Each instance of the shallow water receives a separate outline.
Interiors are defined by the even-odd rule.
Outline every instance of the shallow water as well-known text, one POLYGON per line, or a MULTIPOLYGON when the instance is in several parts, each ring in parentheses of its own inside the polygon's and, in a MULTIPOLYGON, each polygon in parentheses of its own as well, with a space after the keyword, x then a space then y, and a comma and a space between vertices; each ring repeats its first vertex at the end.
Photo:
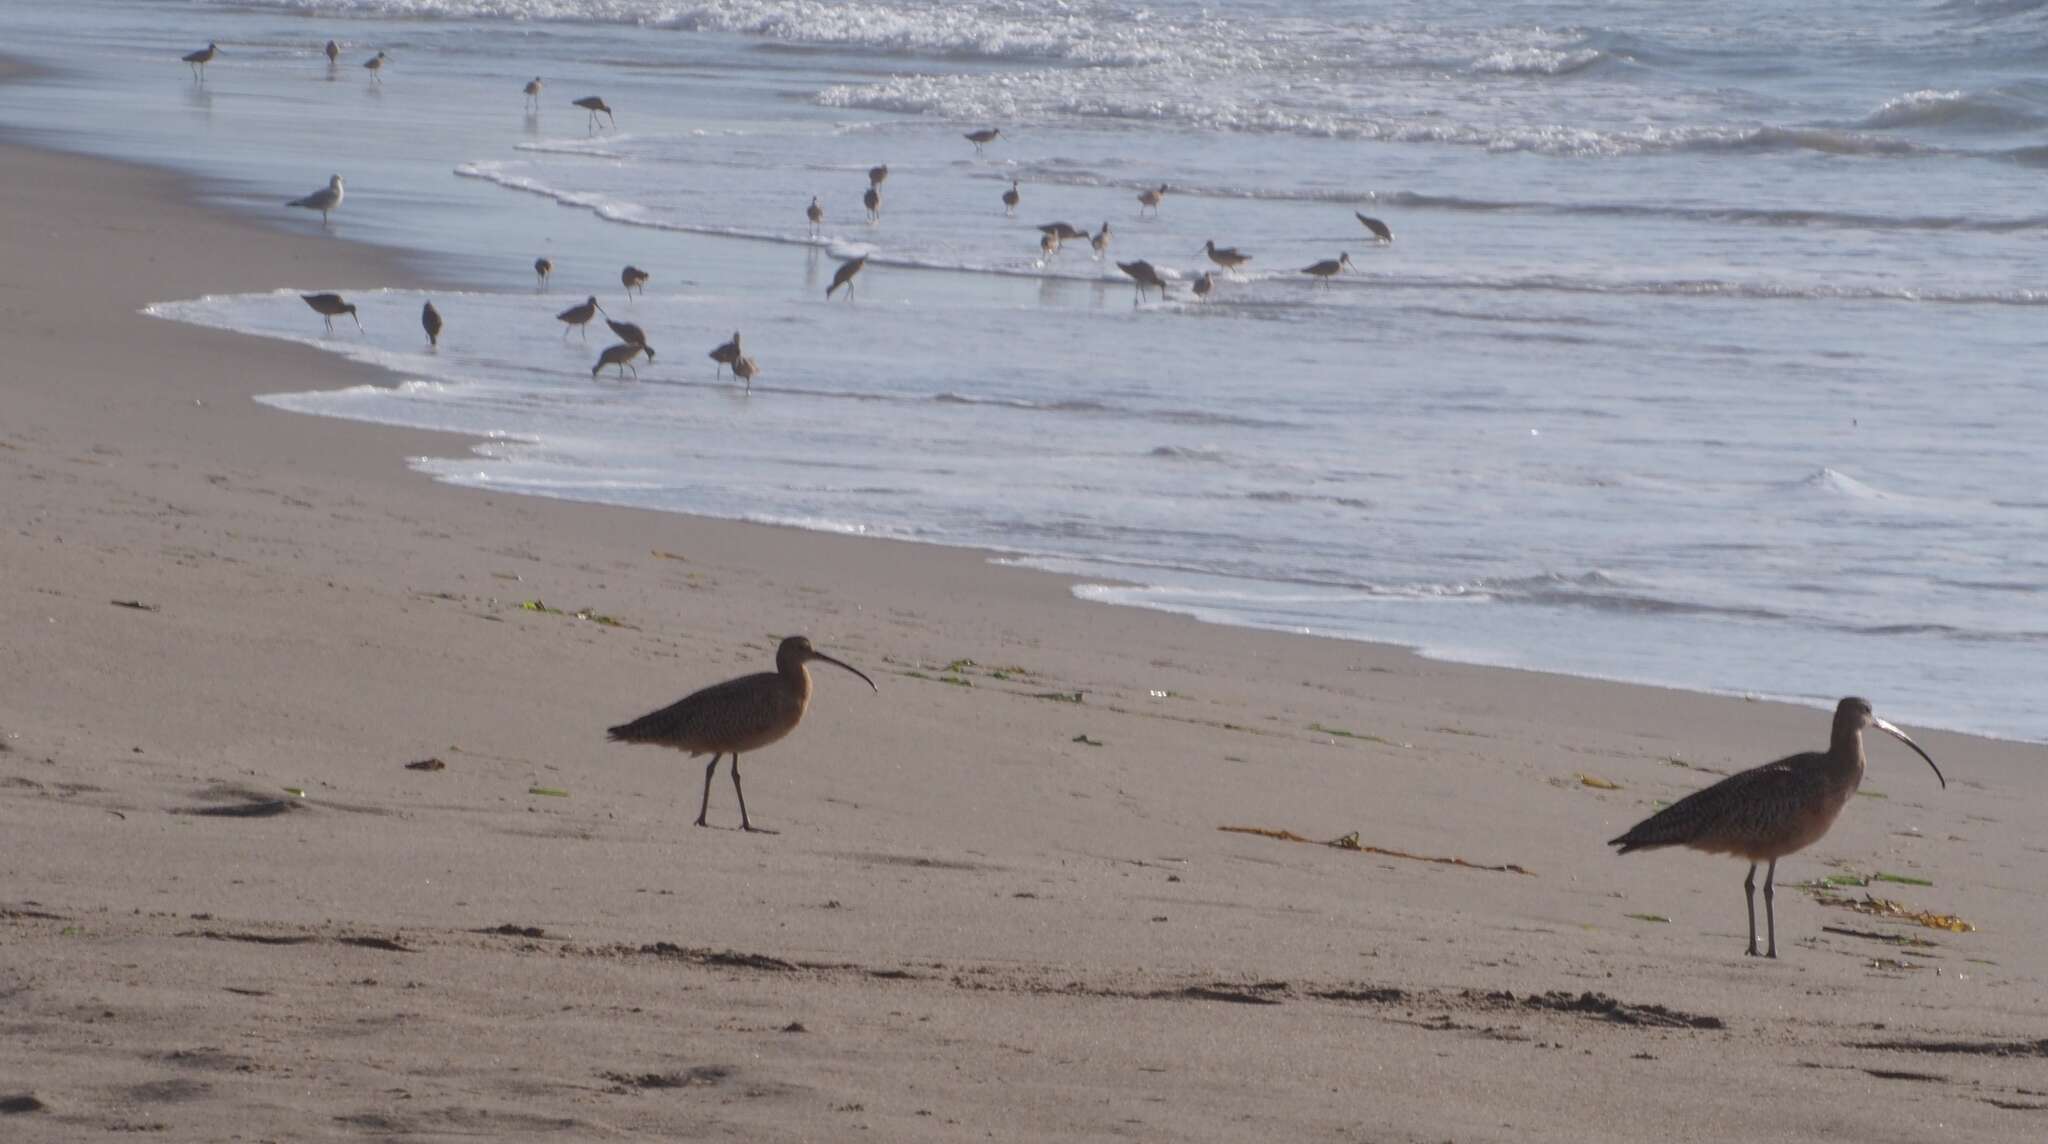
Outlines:
POLYGON ((184 167, 278 226, 320 229, 280 204, 343 172, 350 194, 330 231, 415 251, 450 327, 439 353, 426 354, 414 292, 362 295, 364 324, 329 337, 293 293, 166 302, 162 316, 314 342, 397 369, 406 385, 270 397, 295 410, 486 436, 476 454, 417 461, 438 478, 496 488, 987 548, 1096 580, 1082 595, 1238 623, 1405 643, 1454 658, 1821 701, 1860 691, 1894 718, 2048 739, 2048 485, 2044 172, 2048 141, 2048 9, 2039 4, 1739 5, 1715 14, 1648 6, 1481 5, 1236 5, 594 0, 258 0, 235 5, 104 3, 0 11, 8 41, 64 70, 56 82, 6 90, 0 119, 60 144, 184 167), (626 379, 589 374, 597 353, 551 316, 588 294, 648 330, 660 356, 626 379), (1255 255, 1204 304, 1188 295, 1209 238, 1255 255), (701 356, 737 328, 765 372, 746 394, 701 356), (1034 223, 1111 228, 1109 260, 1077 245, 1041 260, 1034 223), (1138 257, 1178 278, 1169 299, 1139 304, 1112 260, 1138 257), (868 253, 852 305, 821 297, 838 259, 868 253), (594 91, 618 109, 618 129, 593 133, 570 99, 594 91), (226 49, 202 88, 176 58, 211 37, 226 49), (880 224, 861 219, 866 168, 888 162, 880 224), (1357 270, 1321 288, 1296 269, 1343 251, 1357 270), (654 274, 645 297, 624 298, 617 269, 629 260, 654 274), (518 87, 537 72, 549 82, 540 113, 525 114, 518 87), (987 122, 1007 133, 979 156, 960 134, 987 122), (1373 244, 1352 211, 1385 217, 1398 240, 1373 244), (380 89, 356 65, 380 47, 393 56, 380 89), (1139 188, 1171 186, 1157 218, 1138 216, 1139 188), (544 294, 527 267, 541 253, 560 267, 544 294), (815 241, 802 217, 813 193, 829 214, 815 241), (998 196, 1015 178, 1025 205, 1006 219, 998 196), (331 35, 347 49, 332 72, 316 50, 331 35))

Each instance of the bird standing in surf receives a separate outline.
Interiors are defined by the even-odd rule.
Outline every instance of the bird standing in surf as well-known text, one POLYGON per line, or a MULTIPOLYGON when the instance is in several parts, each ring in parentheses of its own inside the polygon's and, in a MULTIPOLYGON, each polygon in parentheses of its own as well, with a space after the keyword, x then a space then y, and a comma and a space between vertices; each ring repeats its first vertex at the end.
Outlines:
POLYGON ((344 198, 344 184, 342 176, 336 174, 331 176, 328 186, 298 199, 287 201, 286 206, 318 211, 322 214, 323 226, 328 223, 330 213, 341 205, 344 198))
POLYGON ((437 348, 439 335, 444 327, 442 318, 430 300, 423 304, 421 315, 422 327, 430 341, 430 348, 437 348))
POLYGON ((868 256, 862 255, 839 265, 825 293, 828 301, 834 292, 842 286, 846 288, 850 302, 854 293, 854 279, 864 267, 868 256))
POLYGON ((185 54, 181 59, 190 66, 196 82, 203 82, 206 65, 216 58, 220 53, 216 43, 210 42, 205 48, 185 54))
POLYGON ((337 293, 320 293, 301 296, 303 301, 316 312, 323 316, 326 331, 330 336, 333 332, 333 318, 345 313, 355 320, 360 332, 363 328, 355 305, 347 302, 337 293))

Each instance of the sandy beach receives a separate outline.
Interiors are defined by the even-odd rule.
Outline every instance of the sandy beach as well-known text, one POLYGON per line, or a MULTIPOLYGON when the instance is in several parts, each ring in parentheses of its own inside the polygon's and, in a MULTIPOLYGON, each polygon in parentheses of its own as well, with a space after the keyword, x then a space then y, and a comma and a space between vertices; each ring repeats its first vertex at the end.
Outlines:
POLYGON ((1256 632, 1074 600, 1063 577, 993 564, 981 553, 458 490, 410 472, 408 457, 462 455, 466 440, 276 412, 253 395, 387 380, 322 352, 152 319, 142 306, 211 292, 428 285, 394 253, 265 227, 196 205, 193 185, 145 168, 0 146, 0 633, 0 1139, 69 1141, 137 1130, 160 1140, 451 1139, 1624 1141, 2032 1139, 2048 1126, 2048 913, 2035 823, 2048 808, 2048 749, 1916 729, 1950 779, 1947 790, 1900 744, 1872 735, 1866 786, 1824 841, 1780 865, 1780 961, 1744 959, 1740 862, 1673 851, 1615 859, 1603 840, 1715 776, 1826 743, 1828 714, 1808 708, 1429 661, 1396 648, 1256 632), (715 680, 768 667, 776 638, 796 632, 875 676, 879 694, 827 667, 800 731, 745 762, 753 819, 779 834, 743 834, 724 774, 696 830, 701 768, 676 752, 606 744, 603 730, 715 680), (1961 933, 1822 903, 1796 885, 1839 874, 1902 876, 1835 893, 1964 919, 1961 933))

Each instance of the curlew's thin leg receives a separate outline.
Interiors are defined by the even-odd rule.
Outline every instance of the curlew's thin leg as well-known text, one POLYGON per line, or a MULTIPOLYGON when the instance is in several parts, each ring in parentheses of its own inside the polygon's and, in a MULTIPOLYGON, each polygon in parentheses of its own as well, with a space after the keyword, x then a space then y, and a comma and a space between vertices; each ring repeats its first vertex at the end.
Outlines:
POLYGON ((707 766, 700 813, 694 824, 702 828, 707 825, 706 820, 711 783, 721 755, 715 753, 713 758, 707 766))
POLYGON ((1754 923, 1755 863, 1751 863, 1744 885, 1748 910, 1749 932, 1748 942, 1745 952, 1747 956, 1758 956, 1756 927, 1754 923))
POLYGON ((750 832, 756 830, 750 824, 745 806, 738 762, 738 756, 735 752, 732 757, 731 772, 735 789, 742 815, 742 830, 750 832))
POLYGON ((1764 886, 1769 942, 1767 957, 1773 959, 1777 957, 1775 942, 1774 882, 1776 859, 1772 859, 1768 867, 1764 886))

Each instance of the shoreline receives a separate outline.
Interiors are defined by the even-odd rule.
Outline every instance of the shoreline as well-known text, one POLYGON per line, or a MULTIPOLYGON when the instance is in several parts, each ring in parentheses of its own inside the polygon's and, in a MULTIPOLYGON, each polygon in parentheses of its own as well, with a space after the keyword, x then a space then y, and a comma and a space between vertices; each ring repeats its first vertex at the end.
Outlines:
POLYGON ((338 288, 413 283, 400 254, 276 229, 196 202, 195 181, 157 170, 0 143, 0 224, 22 250, 0 273, 0 326, 16 362, 0 443, 7 664, 0 668, 0 822, 10 834, 0 980, 22 1036, 0 1051, 0 1068, 71 1133, 153 1125, 172 1140, 251 1134, 734 1132, 756 1139, 832 1138, 863 1126, 900 1140, 1000 1137, 1639 1139, 1645 1084, 1693 1138, 1889 1139, 1935 1112, 1958 1139, 2024 1132, 2032 1071, 2022 1060, 1861 1046, 1866 1041, 2012 1040, 2048 1019, 2048 917, 2023 824, 2048 802, 2048 750, 1942 731, 1920 737, 1953 779, 1940 793, 1909 755, 1874 741, 1868 789, 1820 844, 1785 863, 1782 963, 1739 958, 1738 865, 1685 854, 1615 861, 1600 841, 1714 775, 1821 743, 1826 719, 1806 707, 1428 659, 1399 646, 1265 631, 1074 598, 1071 576, 989 562, 990 552, 475 490, 416 473, 405 460, 474 438, 286 413, 251 400, 284 376, 305 387, 388 383, 390 373, 310 348, 150 318, 142 304, 309 275, 338 288), (602 728, 720 677, 764 668, 772 636, 798 630, 877 677, 879 697, 823 672, 803 728, 747 766, 755 817, 783 834, 740 836, 725 778, 696 831, 697 767, 682 755, 603 744, 602 728), (1887 924, 1789 890, 1840 866, 1931 881, 1869 890, 1978 923, 1927 948, 1853 936, 1887 924), (1524 1002, 1586 992, 1716 1023, 1643 1024, 1524 1002), (1472 869, 1221 831, 1249 826, 1533 872, 1472 869), (695 1070, 720 1103, 665 1102, 632 1080, 695 1070))

